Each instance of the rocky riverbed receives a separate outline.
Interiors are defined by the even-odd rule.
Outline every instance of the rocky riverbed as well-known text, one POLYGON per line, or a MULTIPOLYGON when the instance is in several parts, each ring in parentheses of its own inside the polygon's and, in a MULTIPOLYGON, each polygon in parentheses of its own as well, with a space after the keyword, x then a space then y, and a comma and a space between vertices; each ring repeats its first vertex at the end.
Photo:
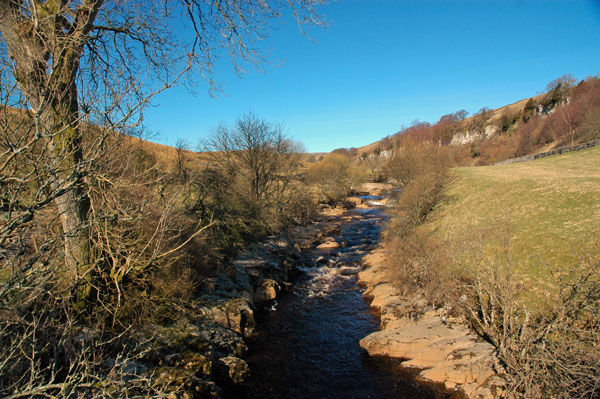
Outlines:
POLYGON ((469 398, 496 398, 502 395, 503 380, 496 373, 501 368, 495 356, 495 350, 492 345, 481 340, 460 321, 447 315, 444 309, 437 309, 432 307, 418 295, 407 297, 400 294, 391 281, 387 267, 390 257, 383 248, 379 248, 365 257, 366 269, 359 273, 359 283, 366 287, 364 294, 365 298, 371 301, 371 306, 379 311, 381 322, 381 330, 371 334, 361 340, 359 344, 373 356, 386 356, 403 359, 403 366, 420 370, 419 379, 444 384, 446 388, 462 392, 469 398))
MULTIPOLYGON (((342 372, 342 385, 332 390, 315 392, 322 397, 335 397, 338 388, 354 397, 404 397, 409 398, 458 397, 451 392, 463 392, 471 398, 492 398, 501 392, 501 382, 496 375, 492 346, 479 341, 463 326, 445 318, 439 310, 430 309, 417 297, 401 298, 386 277, 383 249, 376 250, 366 257, 366 268, 360 260, 353 260, 346 266, 339 259, 349 244, 340 234, 340 230, 364 216, 359 213, 384 203, 375 197, 351 198, 356 213, 347 213, 344 209, 324 208, 319 219, 306 226, 298 226, 281 235, 269 237, 253 245, 218 274, 204 283, 201 296, 196 299, 194 317, 188 317, 171 327, 157 329, 153 343, 139 363, 132 363, 132 373, 151 375, 155 384, 170 393, 169 398, 239 397, 289 397, 276 392, 263 396, 253 384, 250 392, 243 389, 257 363, 248 358, 248 343, 258 335, 267 336, 257 323, 257 316, 276 308, 281 312, 298 311, 288 299, 299 293, 292 288, 292 283, 309 270, 316 270, 315 279, 325 279, 323 270, 331 269, 337 282, 344 280, 331 294, 356 303, 348 305, 349 313, 339 320, 334 318, 345 311, 338 304, 309 304, 315 307, 330 307, 331 313, 322 315, 324 321, 332 321, 337 326, 363 317, 362 324, 350 334, 345 326, 339 331, 332 329, 333 334, 344 334, 348 345, 338 351, 356 351, 355 357, 341 361, 345 365, 358 361, 354 374, 371 373, 373 381, 385 374, 389 388, 379 388, 378 382, 345 376, 342 372), (401 360, 405 369, 420 370, 421 381, 440 383, 447 391, 431 390, 415 383, 402 372, 390 377, 390 369, 398 370, 397 363, 401 360), (357 342, 361 337, 360 345, 375 359, 382 357, 400 359, 395 363, 369 363, 360 352, 357 342), (366 289, 364 294, 381 316, 380 322, 370 313, 356 284, 358 279, 366 289), (315 251, 324 255, 314 257, 315 251), (396 386, 401 379, 403 386, 396 386), (278 301, 284 302, 278 309, 278 301), (382 331, 374 331, 378 325, 382 331)), ((323 289, 306 284, 299 289, 313 290, 315 295, 328 294, 323 289)), ((366 187, 371 194, 379 195, 385 187, 377 186, 366 187)), ((369 241, 361 250, 371 251, 379 238, 369 241)), ((317 323, 316 332, 329 328, 317 323)), ((283 347, 282 353, 291 349, 283 347)))
POLYGON ((246 358, 252 372, 247 381, 227 397, 257 399, 314 399, 360 398, 421 399, 449 398, 448 393, 431 386, 417 383, 397 367, 399 362, 377 356, 371 357, 359 347, 359 340, 378 329, 379 319, 362 296, 362 290, 357 284, 357 274, 363 267, 362 258, 379 243, 381 230, 387 218, 379 197, 363 196, 352 199, 357 205, 339 218, 343 221, 339 230, 304 252, 298 262, 304 274, 296 279, 290 289, 280 296, 276 307, 255 313, 257 334, 248 341, 250 350, 246 358))
POLYGON ((294 227, 284 234, 270 237, 250 246, 248 250, 228 265, 214 277, 204 281, 201 290, 202 294, 196 298, 193 316, 180 319, 178 323, 169 327, 157 327, 150 345, 138 362, 130 362, 131 375, 153 378, 153 384, 163 391, 170 392, 169 398, 221 398, 230 389, 244 382, 251 372, 244 358, 248 350, 247 339, 254 335, 256 326, 255 311, 273 306, 282 293, 290 288, 292 280, 303 272, 299 269, 310 265, 303 264, 302 252, 319 245, 333 249, 340 244, 331 239, 331 235, 339 233, 340 226, 349 220, 343 216, 345 209, 324 207, 318 219, 307 225, 294 227))

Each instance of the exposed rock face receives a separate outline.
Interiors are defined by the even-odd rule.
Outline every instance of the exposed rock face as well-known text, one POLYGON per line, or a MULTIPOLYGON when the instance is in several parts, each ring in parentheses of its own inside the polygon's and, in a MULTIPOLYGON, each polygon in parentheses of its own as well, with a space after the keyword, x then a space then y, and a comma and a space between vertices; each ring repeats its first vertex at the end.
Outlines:
POLYGON ((484 130, 484 134, 485 138, 490 138, 499 133, 500 129, 498 126, 494 125, 487 125, 484 130))
POLYGON ((466 144, 471 143, 478 140, 490 138, 497 134, 500 130, 499 126, 493 125, 488 125, 481 131, 472 130, 460 133, 454 135, 449 145, 462 145, 466 144))
POLYGON ((468 131, 454 135, 451 141, 450 145, 462 145, 470 143, 480 139, 484 137, 480 132, 474 131, 468 131))
POLYGON ((410 298, 401 297, 396 289, 389 281, 383 261, 385 257, 383 250, 378 250, 366 257, 368 268, 359 274, 359 282, 367 286, 364 296, 372 299, 371 306, 378 309, 381 315, 381 330, 371 334, 360 341, 360 345, 371 355, 378 355, 406 359, 404 365, 424 370, 419 373, 421 378, 435 382, 442 383, 449 389, 461 389, 469 398, 493 398, 501 396, 502 381, 497 375, 497 363, 493 346, 480 340, 463 325, 454 320, 452 324, 445 318, 443 310, 436 310, 428 307, 426 302, 417 296, 410 298))

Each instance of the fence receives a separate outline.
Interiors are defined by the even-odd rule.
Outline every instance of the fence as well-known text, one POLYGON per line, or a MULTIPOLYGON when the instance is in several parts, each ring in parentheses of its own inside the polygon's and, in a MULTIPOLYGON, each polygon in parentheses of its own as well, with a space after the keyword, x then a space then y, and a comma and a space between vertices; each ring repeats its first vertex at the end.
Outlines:
POLYGON ((494 164, 495 165, 499 165, 512 164, 512 163, 528 161, 553 155, 561 154, 569 152, 582 150, 588 148, 600 145, 600 140, 594 140, 592 141, 572 146, 568 146, 555 149, 546 152, 513 158, 508 159, 494 164))

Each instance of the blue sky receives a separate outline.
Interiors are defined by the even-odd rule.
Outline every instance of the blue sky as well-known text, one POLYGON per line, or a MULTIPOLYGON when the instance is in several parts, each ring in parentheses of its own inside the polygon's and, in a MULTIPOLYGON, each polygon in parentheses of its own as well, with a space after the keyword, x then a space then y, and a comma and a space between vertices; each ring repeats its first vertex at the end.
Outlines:
POLYGON ((579 79, 600 73, 600 1, 596 0, 342 0, 325 5, 323 14, 330 24, 327 28, 309 30, 312 41, 301 35, 294 20, 274 29, 267 44, 284 63, 275 67, 266 66, 263 75, 250 69, 241 79, 224 60, 218 63, 216 77, 224 88, 223 94, 214 100, 203 87, 194 96, 181 87, 171 89, 155 98, 154 103, 145 113, 145 124, 156 142, 172 145, 180 138, 194 146, 219 123, 230 124, 239 116, 250 111, 269 121, 282 124, 287 134, 303 144, 309 152, 327 152, 340 147, 360 147, 394 133, 416 120, 435 122, 443 115, 463 108, 472 114, 485 106, 494 108, 540 93, 550 81, 564 74, 570 74, 579 79))

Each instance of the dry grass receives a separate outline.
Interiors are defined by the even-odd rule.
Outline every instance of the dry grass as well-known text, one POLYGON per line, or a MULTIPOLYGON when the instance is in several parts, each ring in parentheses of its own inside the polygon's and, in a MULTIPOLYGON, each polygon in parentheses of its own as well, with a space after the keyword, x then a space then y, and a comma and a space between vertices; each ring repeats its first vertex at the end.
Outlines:
MULTIPOLYGON (((495 109, 491 111, 490 122, 494 122, 499 120, 505 112, 509 113, 513 113, 520 112, 528 101, 531 99, 529 98, 525 98, 514 103, 495 109)), ((534 101, 539 102, 546 94, 541 94, 536 96, 531 97, 534 101)))
POLYGON ((600 147, 587 150, 523 163, 499 166, 457 168, 453 171, 454 181, 446 191, 446 199, 435 210, 428 223, 421 227, 424 231, 433 232, 437 238, 447 242, 460 253, 460 246, 483 242, 483 254, 495 254, 509 245, 511 256, 530 299, 542 300, 553 291, 553 274, 567 273, 569 265, 578 263, 579 254, 584 253, 588 244, 595 242, 600 230, 600 147))
MULTIPOLYGON (((459 168, 452 171, 454 181, 442 192, 444 196, 430 212, 419 218, 407 217, 422 209, 422 195, 432 200, 431 190, 436 180, 428 181, 429 173, 424 173, 404 186, 385 236, 387 246, 391 249, 390 265, 398 286, 405 291, 422 293, 431 304, 443 306, 451 313, 462 316, 482 337, 495 346, 506 377, 507 398, 598 398, 599 376, 600 281, 598 233, 600 210, 600 147, 580 152, 503 166, 459 168)), ((413 149, 407 153, 417 156, 406 165, 435 161, 435 154, 419 153, 413 149)), ((405 163, 394 162, 392 170, 400 173, 398 181, 403 182, 405 163)), ((428 170, 420 165, 415 170, 428 170)))
MULTIPOLYGON (((151 155, 162 166, 166 168, 173 167, 176 163, 179 157, 177 148, 171 146, 155 143, 144 139, 123 135, 124 143, 134 148, 138 148, 151 155)), ((188 148, 181 150, 187 161, 192 163, 194 167, 199 167, 203 166, 201 158, 188 148)))

